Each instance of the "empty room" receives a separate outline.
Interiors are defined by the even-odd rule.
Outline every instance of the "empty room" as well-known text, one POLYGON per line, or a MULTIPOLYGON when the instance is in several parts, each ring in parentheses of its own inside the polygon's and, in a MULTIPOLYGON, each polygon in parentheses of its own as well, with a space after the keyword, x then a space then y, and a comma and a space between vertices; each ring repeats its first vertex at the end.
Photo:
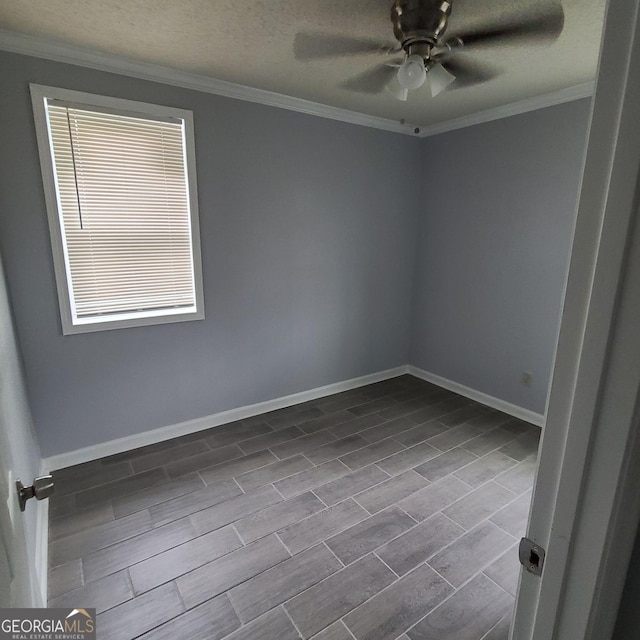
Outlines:
POLYGON ((550 417, 561 414, 563 335, 572 334, 567 317, 586 180, 605 3, 582 0, 521 3, 391 0, 172 3, 143 0, 127 3, 0 0, 0 252, 2 260, 0 441, 2 445, 2 610, 52 610, 100 639, 327 640, 516 640, 546 600, 531 594, 559 560, 529 525, 553 502, 544 498, 558 473, 547 472, 564 433, 550 417))

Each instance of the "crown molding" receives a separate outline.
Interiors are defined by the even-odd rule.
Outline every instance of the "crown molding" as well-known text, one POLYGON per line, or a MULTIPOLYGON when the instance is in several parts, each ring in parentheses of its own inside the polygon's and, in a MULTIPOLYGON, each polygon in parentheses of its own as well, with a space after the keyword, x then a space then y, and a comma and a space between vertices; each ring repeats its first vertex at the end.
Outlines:
POLYGON ((109 54, 85 49, 43 38, 0 29, 0 50, 76 65, 150 81, 162 83, 203 92, 289 110, 305 114, 407 135, 414 135, 413 126, 384 118, 373 116, 277 93, 148 63, 134 61, 109 54))
POLYGON ((424 127, 422 127, 418 137, 423 138, 467 127, 492 121, 572 101, 593 96, 595 88, 595 81, 591 81, 552 92, 528 98, 451 120, 424 127))
POLYGON ((139 62, 62 43, 46 38, 0 29, 0 50, 31 56, 160 83, 265 105, 348 123, 422 138, 575 100, 593 95, 595 82, 589 82, 542 95, 529 98, 459 118, 422 127, 416 136, 413 125, 403 124, 397 121, 365 114, 230 82, 149 63, 139 62))

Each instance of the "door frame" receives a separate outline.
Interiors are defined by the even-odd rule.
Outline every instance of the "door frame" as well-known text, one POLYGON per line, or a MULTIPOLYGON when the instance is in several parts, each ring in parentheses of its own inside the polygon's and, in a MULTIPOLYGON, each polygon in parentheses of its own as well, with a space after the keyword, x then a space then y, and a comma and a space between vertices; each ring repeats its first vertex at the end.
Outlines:
POLYGON ((608 6, 576 223, 562 318, 527 535, 547 550, 542 580, 523 571, 519 587, 511 638, 515 640, 604 640, 612 635, 640 515, 640 474, 632 472, 640 462, 640 440, 637 435, 640 380, 640 227, 637 223, 640 186, 640 0, 626 0, 608 6))

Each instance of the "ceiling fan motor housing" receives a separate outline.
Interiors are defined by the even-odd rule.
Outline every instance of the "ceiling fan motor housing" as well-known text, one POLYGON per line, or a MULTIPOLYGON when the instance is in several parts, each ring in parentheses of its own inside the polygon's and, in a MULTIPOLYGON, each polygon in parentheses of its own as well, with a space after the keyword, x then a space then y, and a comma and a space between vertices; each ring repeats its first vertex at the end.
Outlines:
POLYGON ((391 11, 391 18, 395 37, 400 42, 403 49, 409 54, 415 53, 428 57, 430 49, 435 45, 446 29, 448 19, 451 12, 451 2, 447 0, 394 0, 391 11))

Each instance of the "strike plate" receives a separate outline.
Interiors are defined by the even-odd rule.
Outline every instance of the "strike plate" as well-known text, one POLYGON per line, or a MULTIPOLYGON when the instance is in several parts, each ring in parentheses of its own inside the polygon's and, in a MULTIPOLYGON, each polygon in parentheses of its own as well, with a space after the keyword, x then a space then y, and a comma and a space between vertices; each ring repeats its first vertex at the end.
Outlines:
POLYGON ((545 555, 545 550, 531 540, 526 538, 522 538, 519 547, 519 560, 526 570, 534 575, 541 576, 543 568, 545 555))

